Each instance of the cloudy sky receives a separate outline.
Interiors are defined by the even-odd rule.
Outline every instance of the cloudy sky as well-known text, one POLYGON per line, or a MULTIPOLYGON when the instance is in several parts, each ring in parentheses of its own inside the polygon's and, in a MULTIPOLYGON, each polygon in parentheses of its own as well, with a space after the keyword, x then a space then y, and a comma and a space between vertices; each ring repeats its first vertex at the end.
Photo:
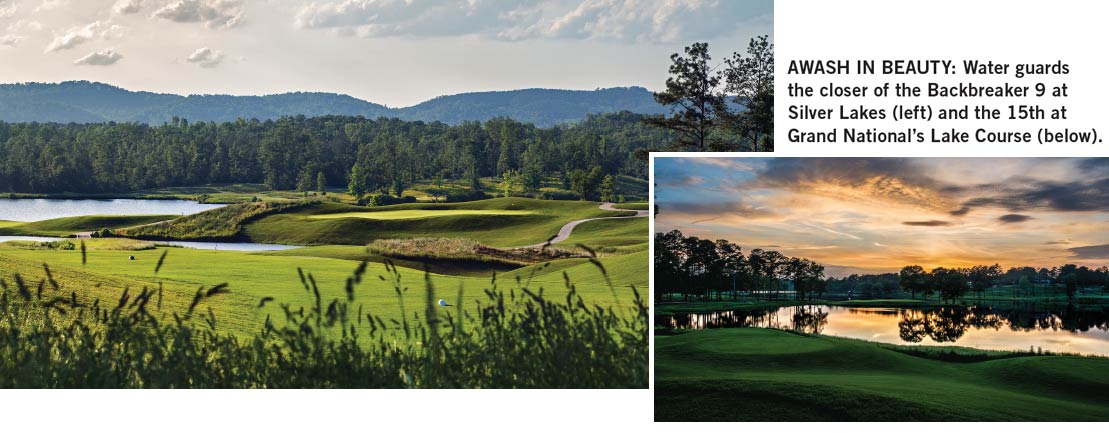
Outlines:
POLYGON ((858 272, 895 271, 911 263, 925 267, 986 265, 1051 267, 1071 263, 1095 267, 1109 264, 1109 159, 1021 158, 1003 159, 971 158, 814 158, 656 158, 655 165, 656 198, 661 210, 656 220, 656 231, 680 230, 687 235, 734 241, 746 251, 756 248, 773 249, 790 256, 807 257, 827 265, 829 277, 858 272))
POLYGON ((0 83, 78 80, 100 81, 131 89, 184 94, 195 93, 263 94, 300 90, 337 92, 392 106, 408 106, 442 94, 537 87, 580 89, 636 85, 658 90, 665 81, 669 55, 694 41, 707 41, 718 60, 733 51, 743 51, 752 36, 772 33, 772 0, 469 0, 465 1, 413 0, 0 0, 0 83))

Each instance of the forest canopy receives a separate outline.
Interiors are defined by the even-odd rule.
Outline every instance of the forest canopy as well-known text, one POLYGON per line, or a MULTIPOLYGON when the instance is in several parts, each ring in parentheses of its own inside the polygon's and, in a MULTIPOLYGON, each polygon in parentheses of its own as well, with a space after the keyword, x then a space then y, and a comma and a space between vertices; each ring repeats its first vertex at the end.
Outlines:
POLYGON ((624 175, 647 179, 646 162, 633 156, 636 151, 670 139, 667 132, 642 124, 642 115, 626 112, 590 115, 580 123, 543 128, 503 117, 483 122, 466 122, 453 126, 443 123, 343 116, 285 117, 275 120, 240 120, 232 122, 189 122, 182 118, 157 126, 134 123, 58 124, 0 122, 0 191, 28 193, 76 192, 81 193, 125 192, 153 188, 229 183, 263 183, 274 189, 315 189, 319 181, 346 188, 354 171, 366 192, 387 192, 422 178, 473 179, 519 173, 526 186, 536 186, 541 177, 557 175, 569 180, 572 174, 624 175))

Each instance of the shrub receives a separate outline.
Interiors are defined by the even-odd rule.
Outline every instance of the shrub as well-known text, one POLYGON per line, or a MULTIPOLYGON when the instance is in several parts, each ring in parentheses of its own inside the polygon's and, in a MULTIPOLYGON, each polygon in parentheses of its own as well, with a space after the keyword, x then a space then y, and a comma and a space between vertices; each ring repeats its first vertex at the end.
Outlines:
POLYGON ((549 200, 579 200, 581 199, 580 195, 572 192, 550 191, 544 191, 541 195, 540 199, 549 200))
POLYGON ((404 196, 402 199, 388 194, 372 194, 367 196, 362 197, 357 200, 358 205, 374 207, 392 205, 404 203, 413 203, 417 201, 414 196, 404 196))
POLYGON ((463 191, 451 192, 446 195, 445 201, 449 203, 475 201, 491 198, 488 194, 482 191, 475 191, 471 190, 469 191, 463 191))

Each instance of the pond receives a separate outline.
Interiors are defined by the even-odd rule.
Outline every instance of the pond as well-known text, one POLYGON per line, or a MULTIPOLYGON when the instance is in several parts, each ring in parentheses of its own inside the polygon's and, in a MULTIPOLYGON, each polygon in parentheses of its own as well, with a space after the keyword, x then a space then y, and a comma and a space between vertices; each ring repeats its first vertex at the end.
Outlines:
POLYGON ((1109 309, 1082 310, 1073 307, 1039 308, 1029 305, 1016 305, 1012 307, 956 306, 922 309, 904 308, 845 307, 821 305, 804 305, 749 311, 723 311, 704 313, 686 313, 656 317, 656 325, 685 329, 744 327, 774 328, 860 339, 884 343, 939 346, 963 346, 991 350, 1040 350, 1058 353, 1074 353, 1109 356, 1109 309))
MULTIPOLYGON (((299 248, 299 246, 272 244, 229 242, 200 242, 178 241, 151 241, 155 244, 197 249, 212 250, 258 252, 287 250, 290 249, 299 248)), ((48 242, 65 240, 65 238, 42 237, 30 236, 0 236, 0 243, 11 241, 25 241, 48 242)), ((75 240, 71 238, 67 240, 75 240)))
POLYGON ((194 201, 180 200, 116 199, 103 200, 85 199, 5 199, 0 199, 0 221, 8 221, 29 222, 68 217, 95 215, 188 215, 225 206, 217 204, 202 204, 194 201))

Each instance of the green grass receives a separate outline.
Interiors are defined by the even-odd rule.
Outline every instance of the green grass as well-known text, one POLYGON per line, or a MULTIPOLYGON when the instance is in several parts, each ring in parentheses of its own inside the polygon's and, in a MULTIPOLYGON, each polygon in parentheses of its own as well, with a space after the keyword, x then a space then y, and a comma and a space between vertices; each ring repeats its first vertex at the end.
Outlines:
POLYGON ((618 176, 616 179, 616 191, 618 195, 623 195, 625 200, 631 202, 648 200, 648 180, 625 176, 618 176))
MULTIPOLYGON (((199 286, 211 287, 221 283, 230 283, 230 294, 212 302, 212 307, 227 329, 245 336, 256 331, 267 315, 283 315, 275 302, 262 309, 255 308, 262 298, 269 296, 294 305, 303 305, 312 301, 312 296, 299 284, 298 267, 312 274, 325 298, 342 297, 346 279, 360 263, 354 261, 334 258, 299 255, 255 254, 241 252, 162 248, 140 251, 118 251, 89 248, 86 265, 81 265, 81 251, 31 250, 0 246, 0 277, 20 271, 29 281, 42 276, 42 264, 47 263, 57 276, 63 291, 82 287, 89 281, 102 281, 96 292, 114 299, 126 286, 136 291, 143 285, 163 284, 166 291, 176 297, 191 297, 199 286), (164 251, 169 253, 162 271, 155 277, 152 271, 164 251)), ((647 286, 647 252, 603 258, 598 261, 608 273, 608 281, 597 266, 579 258, 562 269, 571 277, 579 293, 587 302, 607 306, 630 306, 633 299, 630 284, 644 291, 647 286)), ((378 278, 387 275, 385 264, 373 263, 369 266, 362 299, 367 309, 388 319, 400 320, 400 309, 390 281, 378 278)), ((562 273, 547 270, 553 265, 537 265, 498 275, 496 284, 502 288, 517 287, 517 275, 521 284, 554 296, 567 293, 562 273), (533 275, 534 279, 527 285, 527 279, 533 275)), ((484 298, 483 290, 492 287, 492 272, 488 271, 479 277, 432 275, 432 280, 444 299, 454 301, 462 289, 465 309, 473 313, 477 308, 475 302, 484 298)), ((423 270, 399 268, 397 273, 406 287, 421 287, 424 281, 423 270)), ((406 296, 404 305, 407 311, 423 311, 421 296, 406 296)))
POLYGON ((263 255, 294 257, 308 257, 329 258, 380 263, 390 261, 400 267, 421 270, 426 268, 433 273, 443 275, 478 277, 488 277, 494 272, 502 273, 520 268, 520 265, 485 261, 452 260, 448 261, 429 259, 409 259, 394 257, 389 257, 369 250, 364 246, 342 245, 322 245, 277 251, 257 253, 263 255))
POLYGON ((179 217, 175 215, 136 215, 124 216, 94 215, 86 216, 70 217, 23 223, 5 221, 0 223, 0 235, 21 235, 62 237, 69 236, 79 232, 99 230, 105 228, 112 230, 170 220, 179 217))
MULTIPOLYGON (((46 279, 35 281, 14 274, 0 276, 0 388, 597 388, 646 388, 648 372, 647 306, 637 298, 632 308, 617 311, 587 304, 571 290, 562 300, 523 289, 483 291, 483 306, 472 313, 460 306, 442 308, 434 305, 441 292, 427 279, 405 296, 421 297, 422 307, 400 322, 364 311, 364 265, 348 275, 344 297, 325 298, 312 277, 300 278, 302 287, 313 294, 313 302, 298 305, 282 303, 282 316, 268 318, 249 335, 241 337, 225 332, 225 323, 211 306, 231 293, 222 285, 196 290, 184 307, 172 291, 142 289, 106 297, 91 298, 82 291, 108 284, 127 284, 121 280, 89 280, 64 289, 62 280, 72 277, 70 270, 48 271, 46 279)), ((0 256, 1 270, 19 269, 25 264, 0 256)), ((402 288, 392 269, 386 279, 398 282, 392 289, 399 296, 402 288)))
POLYGON ((536 212, 523 210, 483 209, 405 209, 403 210, 354 212, 335 213, 309 216, 310 219, 362 218, 376 220, 391 220, 420 219, 466 215, 496 216, 505 215, 531 215, 536 212))
MULTIPOLYGON (((155 243, 151 242, 122 238, 101 238, 97 239, 85 239, 86 249, 97 250, 135 251, 152 249, 156 247, 155 243)), ((79 250, 82 241, 75 239, 63 239, 61 240, 44 242, 36 241, 8 241, 1 244, 3 248, 14 249, 53 250, 79 250)))
POLYGON ((619 218, 617 219, 605 219, 586 222, 575 227, 568 239, 554 245, 560 247, 569 247, 578 244, 582 244, 602 252, 618 252, 628 247, 639 246, 645 250, 648 239, 648 218, 619 218))
POLYGON ((321 203, 305 208, 264 217, 244 226, 243 233, 254 242, 302 245, 364 245, 379 239, 396 239, 426 237, 467 238, 496 248, 508 248, 541 243, 557 233, 564 224, 574 220, 598 217, 627 215, 629 212, 612 212, 598 209, 598 203, 590 202, 555 201, 520 198, 499 198, 472 202, 443 204, 419 203, 369 208, 331 203, 321 203), (445 211, 510 211, 531 213, 506 215, 461 214, 414 219, 320 218, 327 215, 355 212, 392 212, 413 211, 434 213, 445 211))
POLYGON ((135 227, 114 231, 116 235, 143 239, 166 240, 240 240, 243 225, 266 215, 298 209, 316 204, 312 201, 285 202, 262 202, 234 204, 174 219, 166 222, 135 227))
POLYGON ((617 209, 632 210, 649 210, 649 204, 644 202, 642 203, 614 203, 613 207, 617 209))
POLYGON ((740 328, 697 331, 655 336, 655 412, 657 421, 986 421, 1109 420, 1109 358, 1067 356, 1042 356, 1000 357, 978 362, 950 362, 902 353, 870 342, 822 336, 800 335, 772 329, 740 328))

